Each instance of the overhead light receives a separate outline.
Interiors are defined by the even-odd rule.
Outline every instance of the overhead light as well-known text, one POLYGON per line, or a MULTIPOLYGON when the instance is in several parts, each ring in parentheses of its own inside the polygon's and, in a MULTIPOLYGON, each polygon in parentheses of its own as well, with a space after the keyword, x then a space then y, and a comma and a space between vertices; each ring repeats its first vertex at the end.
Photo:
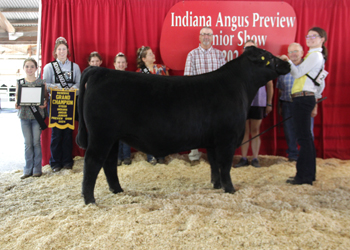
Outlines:
POLYGON ((9 31, 8 35, 9 33, 9 40, 16 40, 20 37, 22 37, 24 33, 22 32, 16 32, 10 33, 9 31))

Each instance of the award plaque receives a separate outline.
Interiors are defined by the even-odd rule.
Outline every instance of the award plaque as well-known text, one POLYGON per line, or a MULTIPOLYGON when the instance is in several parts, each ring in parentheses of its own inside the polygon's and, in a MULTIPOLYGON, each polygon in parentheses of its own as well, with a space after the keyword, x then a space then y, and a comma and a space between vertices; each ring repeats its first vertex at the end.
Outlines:
POLYGON ((20 106, 40 106, 44 105, 44 95, 45 85, 43 84, 18 84, 18 97, 17 104, 20 106))

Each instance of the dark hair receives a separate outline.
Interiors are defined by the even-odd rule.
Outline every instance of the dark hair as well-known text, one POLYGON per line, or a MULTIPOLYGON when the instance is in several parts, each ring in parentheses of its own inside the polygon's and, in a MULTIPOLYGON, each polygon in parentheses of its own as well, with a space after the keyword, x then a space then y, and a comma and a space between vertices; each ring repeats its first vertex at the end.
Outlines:
POLYGON ((324 44, 327 40, 327 34, 325 30, 319 27, 314 27, 308 30, 310 31, 314 31, 318 33, 321 38, 324 38, 324 41, 322 45, 322 50, 323 48, 322 52, 324 59, 327 60, 328 56, 328 51, 324 44))
POLYGON ((57 40, 59 41, 56 41, 55 46, 53 51, 53 55, 55 59, 57 58, 56 51, 59 45, 63 44, 64 45, 67 47, 67 57, 71 55, 70 54, 69 50, 68 45, 65 41, 61 40, 57 40))
POLYGON ((88 62, 90 62, 93 57, 98 57, 100 61, 102 61, 102 57, 101 56, 98 52, 94 51, 95 52, 91 52, 88 59, 88 62))
POLYGON ((23 67, 24 69, 24 67, 26 63, 26 62, 30 61, 34 63, 35 67, 38 68, 36 60, 33 58, 28 58, 24 60, 23 67))
POLYGON ((126 59, 125 60, 127 63, 127 59, 125 55, 121 52, 120 52, 115 56, 114 61, 115 64, 118 57, 122 57, 126 59))
POLYGON ((136 58, 137 64, 137 68, 143 68, 145 67, 145 63, 143 62, 142 58, 145 58, 147 54, 147 51, 152 48, 148 47, 150 46, 142 46, 142 47, 138 49, 136 55, 137 53, 137 60, 136 58))

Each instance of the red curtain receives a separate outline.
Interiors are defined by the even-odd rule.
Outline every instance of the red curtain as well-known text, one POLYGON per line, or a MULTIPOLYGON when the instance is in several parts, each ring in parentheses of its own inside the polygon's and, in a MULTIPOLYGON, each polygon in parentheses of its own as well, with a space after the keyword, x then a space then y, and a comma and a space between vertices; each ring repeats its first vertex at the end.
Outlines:
MULTIPOLYGON (((79 65, 82 71, 86 68, 88 55, 93 51, 98 51, 103 57, 102 67, 113 68, 114 56, 119 52, 125 53, 128 59, 128 70, 132 71, 136 70, 136 50, 143 45, 150 46, 156 55, 157 63, 162 63, 159 50, 159 43, 163 21, 167 13, 179 0, 42 0, 42 66, 53 60, 52 54, 56 38, 62 36, 67 39, 71 55, 69 59, 79 65)), ((319 105, 319 112, 315 120, 315 143, 318 157, 329 158, 350 159, 350 118, 346 112, 350 112, 350 98, 346 96, 350 91, 350 71, 346 69, 346 58, 348 61, 350 54, 350 47, 345 45, 350 39, 350 35, 346 28, 350 20, 349 0, 310 0, 306 1, 294 0, 284 0, 293 7, 296 13, 298 25, 296 39, 307 51, 305 36, 309 28, 316 26, 324 28, 328 34, 328 40, 326 44, 329 52, 329 58, 326 64, 326 70, 330 72, 326 82, 326 88, 323 95, 329 98, 319 105), (341 46, 335 41, 344 42, 341 46)), ((262 141, 260 154, 277 155, 285 156, 286 146, 282 125, 267 132, 260 137, 262 141)), ((48 164, 50 156, 50 147, 51 129, 47 129, 42 133, 43 165, 48 164)), ((277 123, 280 118, 275 107, 274 112, 262 121, 261 132, 277 123)), ((73 154, 82 156, 85 152, 74 145, 73 154)), ((184 71, 170 71, 170 75, 182 75, 184 71)), ((277 104, 277 92, 275 89, 274 102, 274 108, 277 104)), ((182 44, 174 43, 174 49, 182 44)), ((280 0, 268 0, 273 1, 280 2, 280 0)), ((236 153, 241 153, 238 149, 236 153)))

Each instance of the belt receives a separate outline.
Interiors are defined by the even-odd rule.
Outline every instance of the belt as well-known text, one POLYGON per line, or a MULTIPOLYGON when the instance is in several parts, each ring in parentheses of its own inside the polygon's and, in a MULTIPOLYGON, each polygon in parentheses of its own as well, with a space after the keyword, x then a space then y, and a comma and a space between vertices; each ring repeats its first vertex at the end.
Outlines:
POLYGON ((306 96, 314 96, 315 94, 314 92, 304 91, 300 92, 297 92, 293 94, 291 94, 291 96, 292 98, 306 96))

